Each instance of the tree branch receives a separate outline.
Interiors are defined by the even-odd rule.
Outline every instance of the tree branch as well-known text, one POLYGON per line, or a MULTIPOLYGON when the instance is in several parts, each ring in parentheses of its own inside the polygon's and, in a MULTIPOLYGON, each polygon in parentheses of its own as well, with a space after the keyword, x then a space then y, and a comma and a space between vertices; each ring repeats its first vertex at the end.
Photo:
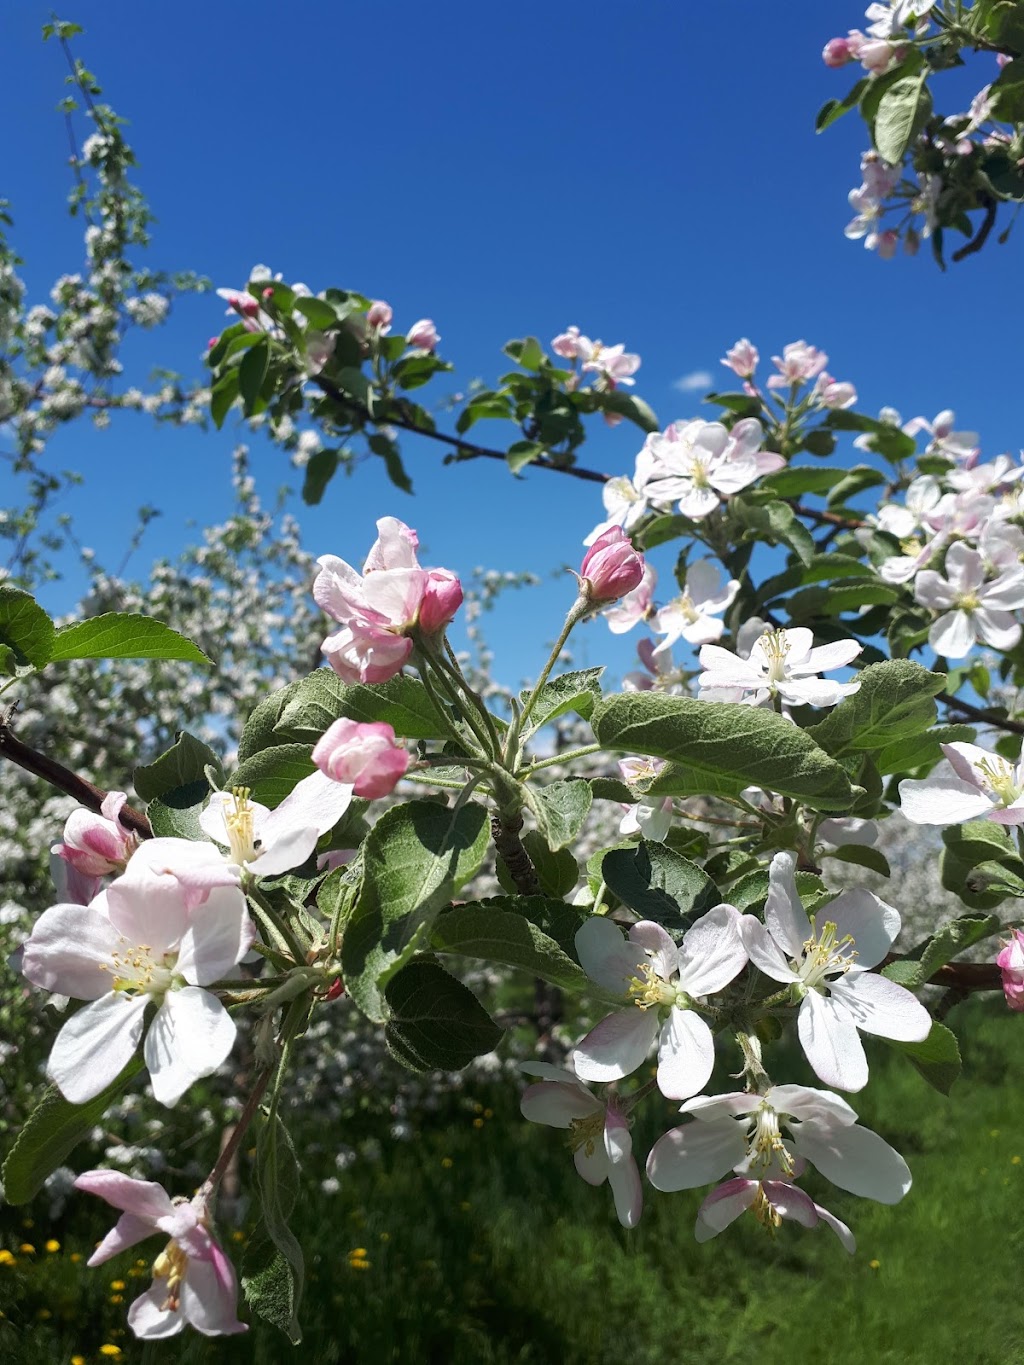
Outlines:
MULTIPOLYGON (((7 758, 23 769, 76 799, 83 806, 98 813, 108 793, 54 760, 25 744, 16 737, 10 727, 10 711, 0 717, 0 755, 7 758)), ((125 828, 144 838, 152 838, 152 829, 146 815, 125 804, 121 809, 119 819, 125 828)))
POLYGON ((1020 735, 1024 735, 1024 723, 1012 719, 1008 717, 1001 717, 958 698, 948 698, 944 697, 940 699, 947 708, 958 711, 965 716, 1009 733, 1020 735))

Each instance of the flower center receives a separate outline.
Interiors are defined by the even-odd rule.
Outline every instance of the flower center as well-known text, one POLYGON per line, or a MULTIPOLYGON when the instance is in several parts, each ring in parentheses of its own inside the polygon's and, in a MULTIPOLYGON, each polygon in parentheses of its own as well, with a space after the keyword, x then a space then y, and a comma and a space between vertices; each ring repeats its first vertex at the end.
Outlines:
POLYGON ((230 849, 231 861, 239 865, 243 865, 256 859, 259 854, 259 841, 254 838, 254 814, 249 800, 250 788, 234 788, 231 793, 232 806, 225 807, 224 818, 230 849))
POLYGON ((787 639, 785 630, 768 631, 762 638, 762 649, 767 665, 767 680, 771 683, 777 683, 785 679, 787 675, 786 664, 785 660, 790 650, 790 645, 787 639))
POLYGON ((750 1168, 766 1170, 771 1167, 778 1168, 787 1178, 794 1172, 793 1159, 782 1141, 777 1112, 768 1104, 763 1101, 754 1115, 754 1124, 747 1153, 747 1163, 750 1168))
POLYGON ((971 613, 979 609, 981 605, 981 600, 977 593, 969 592, 957 595, 954 603, 955 607, 967 613, 971 613))
POLYGON ((676 599, 674 604, 677 610, 683 617, 687 623, 692 624, 699 619, 699 614, 696 610, 690 594, 686 593, 676 599))
POLYGON ((711 487, 709 475, 709 466, 707 457, 702 457, 695 452, 691 454, 689 475, 695 487, 701 489, 707 489, 711 487))
POLYGON ((812 935, 802 944, 801 958, 793 964, 804 984, 809 988, 820 988, 821 984, 829 973, 846 973, 853 964, 857 954, 853 949, 854 939, 849 933, 841 939, 837 938, 837 925, 831 921, 826 921, 818 935, 816 928, 815 917, 810 916, 812 935))
POLYGON ((678 991, 657 974, 652 963, 646 963, 640 967, 638 975, 632 978, 629 984, 628 994, 639 1008, 646 1010, 652 1007, 677 1004, 678 991))
POLYGON ((159 958, 155 957, 152 948, 147 945, 130 945, 127 940, 122 938, 123 950, 113 953, 110 964, 100 963, 100 970, 112 972, 112 990, 132 996, 148 995, 157 1000, 161 1000, 174 983, 177 958, 176 953, 169 953, 159 958))
POLYGON ((767 1230, 770 1234, 774 1234, 781 1224, 782 1216, 773 1206, 766 1195, 763 1186, 759 1184, 758 1191, 751 1206, 751 1210, 756 1218, 767 1230))
POLYGON ((605 1121, 605 1114, 603 1108, 583 1118, 575 1118, 570 1121, 569 1130, 569 1146, 572 1153, 583 1148, 587 1157, 593 1156, 597 1143, 603 1140, 605 1121))
POLYGON ((167 1281, 167 1296, 162 1306, 162 1311, 178 1311, 180 1306, 181 1286, 187 1272, 188 1256, 181 1246, 173 1238, 153 1263, 153 1280, 163 1279, 167 1281))
POLYGON ((1015 779, 1013 767, 1002 758, 993 757, 984 759, 977 764, 977 770, 982 776, 986 784, 1004 806, 1010 805, 1021 795, 1022 789, 1015 779))

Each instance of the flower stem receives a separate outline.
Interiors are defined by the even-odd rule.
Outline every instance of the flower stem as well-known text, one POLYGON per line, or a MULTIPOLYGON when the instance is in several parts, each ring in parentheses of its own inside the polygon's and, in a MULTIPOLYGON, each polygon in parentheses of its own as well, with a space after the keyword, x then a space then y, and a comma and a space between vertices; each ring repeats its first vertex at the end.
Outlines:
MULTIPOLYGON (((526 700, 518 719, 518 732, 521 732, 533 709, 540 693, 561 653, 569 634, 590 609, 591 603, 588 597, 581 593, 567 614, 562 630, 537 681, 526 700)), ((510 749, 506 747, 506 754, 511 753, 510 749)))

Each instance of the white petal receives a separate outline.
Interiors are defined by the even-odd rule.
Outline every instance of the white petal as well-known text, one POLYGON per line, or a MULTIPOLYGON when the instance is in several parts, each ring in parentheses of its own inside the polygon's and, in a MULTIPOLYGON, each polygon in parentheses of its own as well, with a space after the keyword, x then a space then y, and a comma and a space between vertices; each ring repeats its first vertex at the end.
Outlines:
POLYGON ((664 1192, 695 1188, 718 1179, 742 1160, 746 1150, 746 1140, 742 1126, 729 1118, 715 1122, 690 1122, 667 1132, 654 1145, 647 1160, 647 1175, 653 1187, 664 1192))
POLYGON ((577 1083, 568 1085, 554 1081, 543 1081, 527 1087, 521 1098, 520 1109, 524 1117, 530 1121, 560 1128, 568 1128, 573 1120, 588 1117, 601 1108, 600 1104, 592 1094, 577 1083))
POLYGON ((818 674, 831 671, 847 665, 862 652, 864 646, 854 639, 846 639, 815 647, 810 650, 806 662, 798 665, 790 671, 797 675, 804 672, 818 674))
POLYGON ((81 1009, 66 1022, 55 1040, 46 1069, 66 1099, 73 1104, 82 1104, 95 1097, 116 1079, 135 1053, 142 1032, 147 997, 130 998, 120 993, 111 992, 81 1009))
POLYGON ((986 605, 976 609, 974 616, 975 627, 981 640, 995 649, 1004 650, 1012 649, 1019 641, 1021 636, 1021 627, 1007 611, 989 609, 986 605))
POLYGON ((929 1012, 911 992, 897 983, 877 974, 866 972, 850 975, 833 983, 832 994, 842 1002, 856 1027, 874 1035, 905 1042, 924 1041, 931 1029, 932 1021, 929 1012))
POLYGON ((177 970, 191 985, 206 986, 225 976, 248 952, 256 936, 256 927, 248 914, 245 896, 235 887, 221 887, 211 890, 205 903, 194 911, 192 920, 182 939, 178 955, 177 970))
POLYGON ((747 961, 747 953, 739 932, 740 914, 734 907, 721 903, 694 922, 683 938, 681 947, 683 958, 679 974, 679 986, 691 995, 702 997, 720 991, 742 971, 747 961))
POLYGON ((144 1051, 154 1096, 163 1106, 172 1107, 196 1080, 213 1073, 230 1053, 237 1032, 235 1023, 221 1002, 207 991, 191 986, 169 992, 147 1032, 144 1051))
POLYGON ((237 1285, 232 1267, 224 1253, 217 1247, 217 1254, 213 1260, 189 1259, 181 1296, 181 1314, 190 1325, 203 1334, 209 1336, 244 1332, 248 1328, 236 1318, 237 1285))
POLYGON ((818 1120, 833 1126, 849 1126, 857 1122, 857 1114, 843 1098, 830 1092, 794 1084, 772 1086, 764 1098, 777 1112, 791 1115, 801 1120, 818 1120))
POLYGON ((782 982, 791 982, 799 980, 799 976, 792 968, 766 926, 752 915, 742 915, 740 925, 740 930, 745 948, 750 960, 760 971, 774 980, 782 982))
POLYGON ((774 855, 769 870, 769 887, 765 908, 765 922, 774 940, 790 958, 798 958, 803 944, 811 934, 810 922, 798 894, 795 881, 795 862, 792 854, 784 852, 774 855))
POLYGON ((612 1192, 617 1216, 621 1225, 628 1229, 636 1226, 642 1213, 643 1203, 643 1195, 640 1174, 635 1160, 631 1157, 621 1162, 611 1164, 608 1171, 608 1179, 612 1192))
POLYGON ((664 980, 672 976, 678 966, 679 954, 675 943, 662 926, 652 921, 641 921, 631 927, 628 935, 630 943, 638 945, 649 955, 651 965, 656 974, 664 980))
POLYGON ((722 1231, 749 1209, 758 1194, 759 1181, 742 1178, 735 1178, 719 1186, 708 1195, 698 1210, 695 1238, 699 1243, 709 1240, 722 1231))
POLYGON ((806 1056, 819 1079, 827 1085, 850 1092, 862 1090, 868 1079, 868 1067, 862 1044, 854 1024, 847 1019, 832 1000, 824 997, 815 990, 811 990, 801 1003, 798 1015, 798 1034, 806 1056))
POLYGON ((272 846, 286 829, 313 827, 318 837, 331 829, 347 811, 352 799, 352 787, 330 779, 324 773, 317 771, 299 782, 292 791, 261 823, 259 835, 268 847, 272 846))
POLYGON ((849 1227, 829 1211, 821 1206, 815 1205, 816 1211, 820 1220, 830 1227, 840 1241, 845 1250, 852 1255, 856 1250, 856 1238, 849 1227))
POLYGON ((626 1009, 610 1014, 585 1036, 574 1049, 573 1056, 576 1072, 583 1080, 605 1082, 623 1078, 641 1066, 647 1057, 659 1031, 659 1023, 656 1010, 642 1010, 634 1005, 626 1009))
POLYGON ((657 1081, 659 1091, 668 1098, 682 1100, 696 1095, 709 1080, 714 1068, 715 1052, 713 1035, 706 1021, 694 1011, 673 1008, 661 1031, 658 1058, 657 1081))
POLYGON ((877 1134, 858 1125, 840 1128, 833 1128, 805 1122, 797 1129, 793 1142, 793 1149, 808 1160, 822 1175, 840 1188, 853 1194, 888 1204, 895 1204, 906 1194, 912 1183, 910 1171, 902 1157, 877 1134))
POLYGON ((618 926, 603 916, 592 916, 586 920, 575 935, 576 952, 584 972, 597 984, 610 991, 626 994, 630 983, 648 960, 643 948, 626 940, 618 926))
POLYGON ((185 1327, 182 1312, 163 1308, 167 1299, 166 1286, 163 1281, 157 1281, 143 1294, 134 1301, 128 1313, 128 1324, 137 1338, 148 1340, 161 1339, 178 1334, 185 1327))
POLYGON ((278 832, 273 843, 259 850, 257 856, 247 867, 260 878, 276 876, 300 866, 309 858, 316 846, 318 836, 313 826, 297 828, 286 828, 278 832))
POLYGON ((907 819, 916 824, 949 825, 984 816, 992 809, 993 803, 975 784, 967 782, 956 775, 948 762, 942 762, 927 778, 919 780, 906 779, 899 783, 900 806, 907 819))
POLYGON ((931 627, 928 637, 929 643, 936 653, 948 658, 962 658, 970 651, 977 639, 972 616, 965 611, 953 611, 940 616, 931 627))
POLYGON ((93 1000, 110 993, 111 979, 109 970, 120 936, 106 917, 93 908, 79 905, 61 904, 49 908, 39 917, 24 948, 21 970, 28 980, 40 988, 82 1000, 93 1000))
POLYGON ((848 935, 853 938, 857 968, 870 968, 881 962, 888 952, 899 931, 900 919, 898 912, 872 893, 862 888, 854 888, 843 892, 818 912, 818 923, 835 922, 839 940, 848 935))

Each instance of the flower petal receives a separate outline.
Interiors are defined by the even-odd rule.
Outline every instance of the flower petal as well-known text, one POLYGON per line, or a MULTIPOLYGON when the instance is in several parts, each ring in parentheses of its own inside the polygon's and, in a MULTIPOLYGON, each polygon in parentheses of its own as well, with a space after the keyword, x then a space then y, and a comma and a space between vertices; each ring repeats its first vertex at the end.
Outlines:
POLYGON ((237 1334, 248 1330, 247 1325, 238 1320, 236 1309, 237 1305, 238 1289, 233 1267, 221 1248, 214 1243, 212 1259, 208 1260, 189 1259, 181 1294, 181 1314, 190 1325, 204 1335, 237 1334))
POLYGON ((741 917, 740 930, 745 948, 750 960, 757 969, 774 980, 782 982, 791 982, 799 980, 799 976, 790 965, 767 928, 754 915, 746 914, 741 917))
POLYGON ((247 953, 255 940, 256 927, 248 913, 245 897, 237 887, 219 887, 210 891, 205 903, 197 908, 180 944, 176 970, 193 986, 205 986, 226 975, 247 953))
POLYGON ((679 986, 692 995, 702 997, 720 991, 742 971, 747 961, 747 952, 739 933, 740 914, 732 905, 720 904, 698 918, 685 934, 681 946, 682 963, 679 972, 679 986))
POLYGON ((826 1085, 852 1092, 861 1090, 868 1081, 868 1067, 862 1044, 855 1026, 830 998, 826 998, 812 989, 801 1003, 798 1015, 798 1034, 806 1056, 817 1076, 826 1085))
POLYGON ((889 1204, 897 1203, 909 1191, 912 1181, 911 1174, 904 1159, 877 1134, 858 1125, 836 1128, 805 1122, 796 1128, 792 1149, 803 1156, 824 1176, 834 1184, 852 1194, 889 1204))
POLYGON ((573 1120, 589 1117, 601 1108, 600 1102, 587 1090, 577 1082, 570 1086, 556 1081, 543 1081, 527 1087, 520 1100, 520 1110, 524 1117, 530 1121, 560 1128, 569 1128, 573 1120))
POLYGON ((624 1160, 610 1164, 608 1171, 608 1179, 612 1192, 617 1216, 621 1225, 628 1229, 635 1227, 641 1217, 643 1206, 643 1195, 641 1179, 636 1161, 630 1156, 624 1160))
POLYGON ((944 760, 924 780, 905 779, 899 783, 901 809, 908 820, 917 824, 948 825, 986 816, 993 806, 991 799, 980 790, 976 784, 957 776, 949 762, 944 760))
POLYGON ((710 1192, 698 1209, 695 1238, 698 1243, 706 1242, 722 1231, 749 1209, 757 1195, 759 1181, 738 1177, 723 1183, 710 1192))
POLYGON ((707 1022, 695 1011, 673 1008, 661 1031, 658 1056, 657 1085, 661 1093, 668 1098, 686 1099, 697 1094, 709 1080, 714 1068, 715 1052, 713 1035, 707 1022))
POLYGON ((812 933, 810 923, 797 891, 795 880, 795 862, 791 853, 781 852, 773 857, 769 871, 769 887, 765 907, 765 923, 775 941, 791 959, 799 957, 802 945, 812 933))
POLYGON ((819 911, 818 920, 835 922, 837 938, 841 940, 848 935, 854 939, 857 968, 870 968, 883 960, 899 932, 901 923, 898 911, 864 888, 853 888, 843 892, 819 911))
POLYGON ((928 1011, 908 989, 876 973, 852 973, 832 984, 832 995, 839 999, 856 1027, 874 1035, 904 1042, 924 1041, 931 1029, 932 1020, 928 1011))
POLYGON ((575 935, 576 952, 584 972, 597 984, 610 991, 626 994, 630 982, 648 961, 644 948, 625 939, 620 929, 613 922, 602 916, 592 916, 585 921, 575 935))
POLYGON ((191 986, 169 992, 147 1032, 144 1051, 154 1096, 163 1106, 172 1107, 196 1080, 213 1073, 230 1053, 237 1033, 236 1024, 220 1001, 207 991, 191 986))
POLYGON ((645 1061, 660 1029, 656 1010, 642 1010, 632 1005, 627 1009, 610 1013, 578 1043, 572 1055, 577 1074, 584 1080, 606 1082, 622 1078, 631 1074, 645 1061))
POLYGON ((95 1000, 110 992, 111 980, 109 971, 120 937, 107 918, 95 908, 70 904, 60 904, 45 910, 34 925, 31 936, 25 944, 21 970, 27 979, 40 988, 82 1000, 95 1000))
POLYGON ((66 1022, 55 1040, 46 1071, 67 1100, 74 1104, 82 1104, 99 1094, 116 1079, 135 1053, 142 1032, 147 997, 130 998, 122 993, 109 993, 81 1009, 66 1022))
POLYGON ((695 1188, 718 1179, 744 1159, 747 1145, 743 1127, 730 1118, 708 1122, 689 1122, 666 1133, 653 1145, 647 1161, 647 1175, 653 1187, 664 1192, 695 1188))

